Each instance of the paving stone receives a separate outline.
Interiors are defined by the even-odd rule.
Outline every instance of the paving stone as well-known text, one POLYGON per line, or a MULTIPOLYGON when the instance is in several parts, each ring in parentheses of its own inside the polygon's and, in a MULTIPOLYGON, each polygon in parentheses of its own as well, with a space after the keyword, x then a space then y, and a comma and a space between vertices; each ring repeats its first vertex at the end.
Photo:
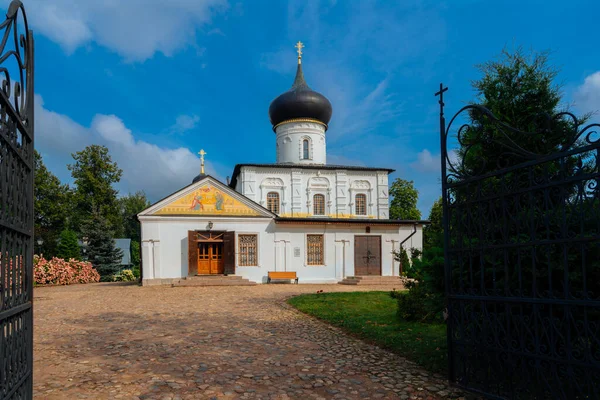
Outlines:
POLYGON ((285 298, 302 293, 377 290, 388 290, 383 287, 352 287, 340 285, 263 285, 243 287, 138 287, 102 283, 59 287, 35 287, 33 296, 45 299, 36 303, 34 340, 34 394, 43 399, 86 398, 130 398, 143 400, 232 399, 237 398, 260 399, 368 399, 429 399, 458 398, 461 394, 447 385, 442 376, 430 374, 408 360, 353 338, 334 328, 296 311, 285 303, 285 298))

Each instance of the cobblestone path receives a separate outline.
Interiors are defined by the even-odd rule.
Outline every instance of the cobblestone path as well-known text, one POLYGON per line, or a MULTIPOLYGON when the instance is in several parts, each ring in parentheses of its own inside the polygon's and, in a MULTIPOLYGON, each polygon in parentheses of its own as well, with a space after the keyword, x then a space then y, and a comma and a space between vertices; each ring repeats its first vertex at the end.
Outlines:
POLYGON ((429 374, 407 360, 347 336, 338 330, 294 310, 283 303, 285 298, 300 293, 366 290, 361 288, 338 285, 263 285, 248 287, 144 287, 113 284, 94 284, 35 289, 34 396, 41 399, 115 398, 134 399, 406 399, 435 399, 448 397, 451 391, 443 380, 429 374))

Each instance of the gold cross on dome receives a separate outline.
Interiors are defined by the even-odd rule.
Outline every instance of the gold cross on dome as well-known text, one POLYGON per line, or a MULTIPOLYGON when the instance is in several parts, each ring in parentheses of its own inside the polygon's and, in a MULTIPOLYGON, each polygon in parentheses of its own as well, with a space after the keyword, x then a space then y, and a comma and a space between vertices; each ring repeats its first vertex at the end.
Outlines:
POLYGON ((302 53, 303 55, 302 50, 305 47, 304 44, 300 41, 299 40, 295 46, 296 50, 297 48, 298 58, 298 62, 301 63, 302 53))
POLYGON ((207 153, 202 149, 201 150, 198 154, 200 155, 201 163, 201 174, 204 174, 204 161, 205 161, 204 157, 207 153))

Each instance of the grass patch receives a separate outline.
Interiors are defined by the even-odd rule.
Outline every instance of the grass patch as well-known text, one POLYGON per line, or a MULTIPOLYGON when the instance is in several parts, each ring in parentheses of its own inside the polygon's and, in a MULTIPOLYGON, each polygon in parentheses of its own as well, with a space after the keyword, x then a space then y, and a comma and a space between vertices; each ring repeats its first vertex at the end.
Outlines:
POLYGON ((389 296, 389 292, 348 292, 346 293, 327 293, 302 295, 288 299, 288 303, 299 310, 336 326, 362 339, 410 359, 430 371, 440 373, 447 373, 447 363, 446 325, 402 321, 397 318, 397 301, 389 296))

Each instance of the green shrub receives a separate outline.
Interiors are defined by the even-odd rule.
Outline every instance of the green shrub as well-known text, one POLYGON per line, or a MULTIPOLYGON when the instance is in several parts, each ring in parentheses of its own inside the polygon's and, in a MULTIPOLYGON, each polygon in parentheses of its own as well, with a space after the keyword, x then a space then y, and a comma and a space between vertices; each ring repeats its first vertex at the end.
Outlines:
POLYGON ((397 296, 398 308, 398 316, 401 320, 412 321, 422 321, 433 320, 429 314, 430 314, 426 307, 427 294, 425 291, 424 285, 420 282, 416 281, 409 281, 406 285, 408 292, 401 293, 397 296))
POLYGON ((443 319, 442 313, 445 307, 444 286, 444 264, 443 249, 436 247, 424 250, 422 257, 414 257, 411 269, 412 280, 407 282, 406 286, 408 290, 397 297, 398 301, 398 314, 400 318, 410 321, 431 321, 443 319))
POLYGON ((420 259, 422 254, 422 251, 416 248, 412 248, 408 251, 402 247, 399 251, 394 251, 395 261, 399 262, 401 266, 402 272, 402 276, 414 279, 417 273, 415 269, 415 260, 420 259))
POLYGON ((408 253, 402 246, 399 251, 394 251, 393 253, 396 261, 400 263, 400 267, 402 276, 407 276, 407 272, 411 269, 410 259, 409 258, 408 253))
POLYGON ((121 271, 121 273, 112 276, 112 281, 123 282, 132 282, 137 280, 137 279, 132 270, 128 269, 121 271))

